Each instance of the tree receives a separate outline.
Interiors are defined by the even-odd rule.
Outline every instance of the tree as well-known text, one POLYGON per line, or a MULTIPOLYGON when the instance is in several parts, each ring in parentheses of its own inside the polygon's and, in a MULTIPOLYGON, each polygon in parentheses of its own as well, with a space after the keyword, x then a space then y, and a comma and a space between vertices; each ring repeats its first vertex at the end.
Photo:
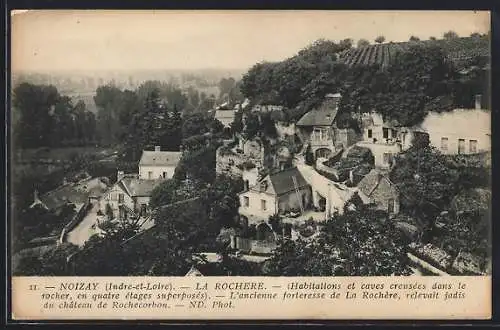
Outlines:
POLYGON ((416 44, 406 51, 399 54, 385 72, 377 74, 373 88, 376 92, 368 93, 372 95, 371 101, 375 108, 388 120, 394 120, 402 126, 411 126, 420 123, 429 111, 443 112, 453 109, 453 91, 456 72, 451 64, 447 62, 442 49, 437 46, 423 46, 416 44))
POLYGON ((14 137, 14 142, 21 147, 30 148, 50 145, 50 135, 53 125, 53 121, 51 117, 51 113, 59 102, 60 96, 57 90, 54 86, 40 85, 35 85, 28 83, 22 83, 14 87, 12 101, 13 109, 12 111, 18 114, 18 118, 16 125, 13 129, 14 137))
POLYGON ((265 62, 256 64, 244 75, 241 85, 241 91, 243 95, 257 103, 282 105, 292 110, 304 100, 303 91, 305 86, 322 73, 328 73, 332 71, 332 67, 339 64, 338 62, 339 54, 351 47, 351 43, 347 40, 343 40, 338 44, 332 41, 321 39, 316 41, 312 44, 299 51, 298 54, 281 62, 265 62))
POLYGON ((419 38, 415 36, 410 36, 409 41, 413 42, 420 41, 420 38, 419 38))
POLYGON ((351 38, 347 38, 340 41, 339 46, 343 49, 348 50, 346 49, 351 49, 353 45, 353 40, 351 38))
POLYGON ((403 197, 401 203, 404 210, 416 219, 422 221, 421 226, 425 228, 430 233, 434 228, 436 218, 442 210, 447 207, 454 195, 454 187, 458 177, 458 172, 449 166, 447 158, 432 147, 428 146, 423 148, 413 147, 397 156, 395 160, 395 166, 390 175, 391 180, 395 183, 403 197))
POLYGON ((436 41, 437 40, 436 37, 432 36, 428 38, 430 39, 428 40, 436 41))
POLYGON ((451 31, 446 32, 443 34, 443 38, 448 40, 457 38, 459 37, 457 33, 453 31, 449 30, 451 31))
POLYGON ((252 112, 247 114, 244 123, 243 133, 246 139, 249 140, 259 135, 261 127, 260 119, 258 114, 252 112))
POLYGON ((182 180, 170 179, 163 182, 152 191, 150 204, 151 208, 155 209, 159 207, 199 196, 201 192, 200 193, 201 186, 197 183, 192 180, 182 180))
MULTIPOLYGON (((211 132, 213 128, 217 128, 216 124, 214 123, 215 119, 210 117, 204 113, 196 113, 184 117, 182 124, 182 136, 184 140, 194 136, 201 135, 211 132)), ((220 125, 218 128, 220 129, 220 125)))
POLYGON ((375 42, 379 44, 384 43, 385 39, 385 37, 383 36, 378 36, 375 40, 375 42))
POLYGON ((269 276, 377 276, 410 275, 409 263, 401 236, 392 222, 386 220, 386 215, 378 211, 365 207, 354 211, 348 211, 341 215, 335 215, 326 222, 318 237, 309 242, 301 240, 285 240, 280 243, 272 256, 264 266, 264 273, 269 276))
POLYGON ((225 95, 229 95, 231 91, 235 86, 236 82, 234 78, 230 77, 228 78, 222 78, 219 83, 218 88, 219 86, 219 93, 220 97, 224 96, 225 95))
POLYGON ((469 189, 464 190, 454 197, 451 203, 449 212, 442 216, 440 220, 445 223, 445 229, 443 234, 436 241, 455 258, 461 252, 469 252, 482 258, 483 260, 491 256, 491 219, 490 215, 491 205, 491 191, 484 189, 469 189))
POLYGON ((238 215, 238 209, 240 205, 238 194, 243 190, 243 181, 241 178, 235 179, 225 175, 218 175, 213 183, 208 190, 207 200, 210 205, 210 212, 209 217, 222 228, 230 228, 237 225, 236 219, 238 215))
POLYGON ((122 96, 122 91, 115 86, 110 84, 111 85, 99 86, 94 97, 94 101, 98 109, 97 117, 99 137, 103 144, 111 145, 117 143, 122 135, 123 128, 120 125, 119 114, 122 108, 122 104, 121 100, 122 96))
POLYGON ((26 256, 20 256, 18 263, 13 271, 14 275, 21 276, 68 276, 70 275, 67 263, 68 257, 72 254, 78 251, 78 247, 70 243, 65 243, 61 245, 54 245, 44 249, 38 253, 34 252, 26 256))
POLYGON ((314 156, 312 152, 311 146, 309 145, 308 145, 305 152, 305 163, 310 166, 313 166, 314 164, 314 156))
POLYGON ((359 39, 357 43, 357 48, 360 48, 365 47, 370 45, 369 41, 365 39, 359 39))

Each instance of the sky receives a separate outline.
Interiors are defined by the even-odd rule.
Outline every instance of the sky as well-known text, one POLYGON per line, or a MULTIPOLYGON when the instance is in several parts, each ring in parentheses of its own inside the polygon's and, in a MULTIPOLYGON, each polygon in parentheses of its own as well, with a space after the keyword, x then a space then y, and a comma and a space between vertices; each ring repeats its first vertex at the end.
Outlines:
POLYGON ((387 41, 406 41, 412 34, 424 40, 431 36, 440 37, 446 31, 453 30, 461 36, 469 36, 472 32, 486 33, 490 27, 489 12, 455 11, 393 11, 300 11, 296 10, 278 11, 155 11, 51 10, 30 11, 12 15, 12 40, 11 57, 13 70, 47 71, 64 70, 90 70, 194 69, 215 68, 246 69, 260 61, 278 61, 294 55, 301 49, 318 39, 323 38, 337 41, 345 38, 374 40, 379 35, 384 35, 387 41))

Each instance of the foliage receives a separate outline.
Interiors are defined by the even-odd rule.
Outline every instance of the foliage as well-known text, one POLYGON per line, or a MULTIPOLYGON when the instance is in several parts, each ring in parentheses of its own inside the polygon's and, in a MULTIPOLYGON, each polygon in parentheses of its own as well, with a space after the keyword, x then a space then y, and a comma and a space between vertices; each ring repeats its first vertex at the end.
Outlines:
POLYGON ((215 179, 216 157, 216 152, 218 145, 209 145, 201 148, 186 152, 184 152, 174 174, 174 178, 180 180, 187 178, 196 181, 211 183, 215 179))
POLYGON ((290 109, 294 108, 300 104, 304 98, 302 94, 304 88, 314 79, 323 72, 328 72, 332 71, 332 67, 336 65, 337 58, 339 53, 352 46, 346 39, 338 44, 327 40, 319 40, 302 50, 296 55, 282 62, 268 63, 270 62, 259 63, 253 66, 244 76, 242 80, 241 90, 244 95, 257 103, 282 105, 290 109))
POLYGON ((261 128, 261 122, 258 114, 256 113, 248 113, 243 121, 244 123, 243 131, 242 132, 244 137, 248 140, 252 139, 260 134, 261 128))
POLYGON ((14 87, 12 96, 13 114, 18 118, 13 126, 13 133, 14 143, 21 148, 31 148, 43 146, 87 145, 95 143, 96 135, 96 120, 94 114, 86 110, 84 102, 78 102, 75 106, 69 97, 61 95, 54 86, 40 85, 35 85, 28 83, 22 83, 14 87))
POLYGON ((113 211, 112 208, 109 203, 107 205, 106 203, 105 211, 106 217, 107 215, 108 220, 112 220, 114 217, 113 211))
POLYGON ((47 248, 37 249, 41 252, 33 252, 27 255, 21 256, 20 255, 18 263, 13 271, 13 274, 19 276, 69 276, 70 274, 67 265, 67 260, 70 255, 78 251, 78 247, 70 243, 66 243, 61 245, 54 245, 47 248))
POLYGON ((445 61, 445 57, 441 49, 437 47, 424 47, 416 45, 411 47, 405 52, 399 55, 387 71, 387 78, 383 79, 385 87, 377 94, 375 99, 377 111, 389 120, 394 120, 401 125, 410 126, 420 123, 429 111, 447 111, 453 108, 452 96, 454 72, 449 63, 445 61))
POLYGON ((453 31, 450 30, 450 31, 444 33, 443 36, 444 39, 454 39, 459 37, 457 33, 453 31))
POLYGON ((390 175, 391 180, 397 185, 402 197, 402 207, 404 211, 422 221, 421 226, 427 229, 427 234, 431 236, 435 235, 435 221, 442 210, 447 210, 454 197, 465 190, 480 187, 489 187, 489 173, 488 169, 472 161, 467 163, 462 156, 451 157, 443 155, 431 146, 421 147, 413 147, 397 156, 395 166, 390 175))
POLYGON ((38 237, 44 237, 56 235, 59 235, 62 229, 71 219, 76 214, 74 204, 69 204, 61 207, 58 212, 50 211, 40 206, 35 206, 32 208, 18 209, 14 211, 13 232, 17 240, 13 243, 16 250, 31 240, 38 237))
POLYGON ((210 206, 210 211, 209 215, 210 219, 224 228, 229 228, 237 225, 238 210, 240 203, 238 194, 243 190, 243 180, 240 178, 236 179, 223 175, 218 175, 213 184, 208 188, 207 200, 210 206))
POLYGON ((314 158, 315 158, 312 152, 311 146, 309 145, 308 145, 305 152, 305 163, 310 166, 313 166, 314 164, 314 158))
MULTIPOLYGON (((441 245, 452 257, 456 257, 461 252, 469 252, 482 258, 483 260, 491 256, 492 241, 491 240, 491 218, 489 215, 489 203, 482 209, 477 208, 458 212, 452 211, 445 215, 442 220, 445 224, 444 232, 437 240, 441 245)), ((473 197, 472 203, 477 202, 473 197)))
POLYGON ((383 36, 378 36, 375 40, 375 42, 379 44, 384 43, 385 39, 385 37, 383 36))
POLYGON ((457 171, 449 167, 446 157, 432 147, 428 146, 423 148, 412 148, 396 156, 395 165, 390 175, 391 180, 395 183, 401 194, 402 207, 414 217, 423 221, 421 225, 425 228, 429 229, 433 228, 436 217, 443 209, 446 209, 454 195, 453 192, 454 185, 458 177, 457 171))
POLYGON ((370 42, 368 40, 364 39, 359 39, 357 43, 357 47, 359 48, 369 46, 370 44, 370 42))
POLYGON ((196 183, 191 180, 182 180, 170 179, 163 182, 159 185, 152 191, 150 204, 151 208, 155 209, 162 206, 167 205, 187 199, 199 196, 200 191, 198 189, 201 187, 196 183))
POLYGON ((357 211, 348 211, 342 215, 337 215, 327 221, 324 226, 318 239, 308 242, 300 240, 295 241, 287 240, 281 242, 270 260, 266 262, 264 269, 265 275, 278 276, 374 276, 409 275, 410 271, 405 249, 398 232, 391 222, 384 220, 385 215, 368 208, 362 208, 357 211))

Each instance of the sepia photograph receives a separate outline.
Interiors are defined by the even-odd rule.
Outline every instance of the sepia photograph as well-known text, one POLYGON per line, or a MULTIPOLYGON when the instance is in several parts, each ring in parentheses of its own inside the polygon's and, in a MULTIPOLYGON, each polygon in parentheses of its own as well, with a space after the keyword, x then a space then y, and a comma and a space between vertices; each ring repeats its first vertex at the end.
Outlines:
MULTIPOLYGON (((11 272, 13 277, 236 277, 364 277, 491 276, 492 263, 491 210, 491 58, 489 13, 476 11, 425 11, 175 10, 30 10, 11 13, 10 152, 10 184, 11 272)), ((336 290, 336 286, 296 283, 289 289, 336 290)), ((240 290, 259 290, 259 283, 235 285, 240 290)))

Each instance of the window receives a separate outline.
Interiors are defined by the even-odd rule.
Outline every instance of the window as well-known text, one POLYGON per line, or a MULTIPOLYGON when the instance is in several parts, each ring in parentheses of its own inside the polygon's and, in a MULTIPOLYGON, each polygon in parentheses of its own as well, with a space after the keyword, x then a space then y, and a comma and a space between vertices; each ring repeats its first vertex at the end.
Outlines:
POLYGON ((162 176, 163 178, 167 178, 167 172, 163 172, 162 176))
POLYGON ((148 171, 148 179, 152 179, 153 172, 152 171, 148 171))
POLYGON ((373 134, 372 129, 368 129, 368 136, 367 134, 368 138, 372 138, 373 134))
POLYGON ((327 131, 321 128, 315 128, 313 134, 313 139, 318 141, 322 141, 327 139, 327 131))
POLYGON ((387 128, 383 128, 383 137, 384 139, 388 139, 389 131, 389 129, 387 128))
POLYGON ((260 185, 261 191, 266 191, 268 187, 267 181, 262 181, 260 185))
POLYGON ((392 129, 391 132, 391 138, 396 138, 397 136, 397 131, 394 129, 392 129))
POLYGON ((261 200, 261 208, 263 211, 267 210, 266 204, 266 200, 261 200))
POLYGON ((118 195, 118 202, 120 203, 124 203, 124 194, 120 193, 118 195))
POLYGON ((442 137, 441 140, 441 151, 447 151, 448 149, 448 138, 446 137, 442 137))
POLYGON ((458 142, 458 154, 462 154, 465 153, 465 140, 463 139, 459 139, 458 142))
POLYGON ((470 153, 477 153, 477 140, 471 140, 470 139, 469 144, 470 153))
POLYGON ((249 197, 245 196, 243 197, 244 205, 245 207, 249 207, 249 197))
POLYGON ((389 214, 393 214, 395 211, 395 200, 393 199, 389 199, 388 202, 388 212, 389 214))

